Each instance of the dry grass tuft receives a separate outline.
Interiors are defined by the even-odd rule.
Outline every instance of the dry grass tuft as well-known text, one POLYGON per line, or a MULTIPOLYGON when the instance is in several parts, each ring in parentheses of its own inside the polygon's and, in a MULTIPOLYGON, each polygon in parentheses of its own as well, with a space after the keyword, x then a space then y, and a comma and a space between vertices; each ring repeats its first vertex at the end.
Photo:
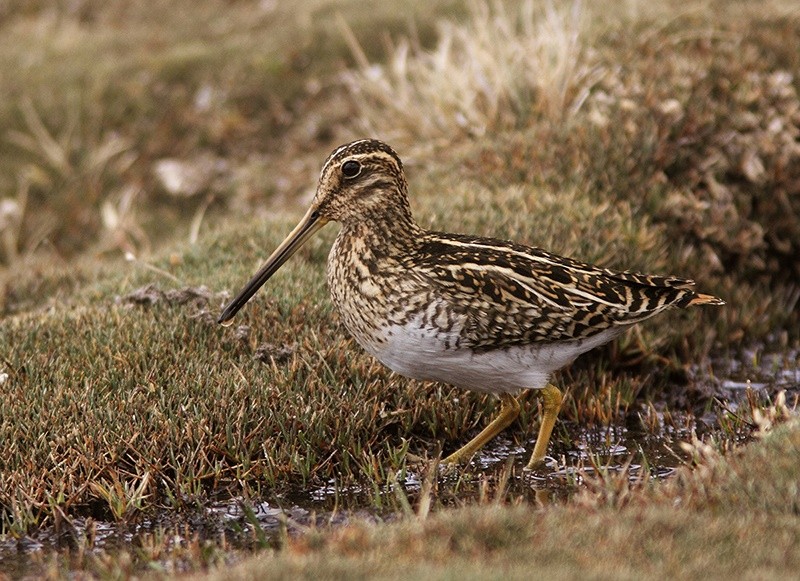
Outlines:
POLYGON ((103 129, 104 119, 88 117, 80 102, 69 102, 62 113, 63 122, 57 134, 48 127, 30 98, 20 101, 20 113, 24 121, 24 130, 10 130, 6 138, 18 151, 22 167, 18 171, 18 181, 25 194, 17 224, 17 239, 7 247, 5 261, 12 263, 23 248, 32 253, 45 239, 58 240, 61 250, 70 254, 86 249, 87 233, 106 231, 113 248, 131 251, 146 247, 148 242, 133 214, 137 188, 127 182, 129 170, 137 158, 130 141, 115 132, 103 129), (23 236, 23 223, 28 236, 23 236), (51 197, 50 192, 59 192, 51 197))
POLYGON ((595 77, 593 69, 587 64, 581 39, 581 9, 579 1, 570 5, 542 4, 527 0, 511 8, 503 3, 470 2, 464 22, 440 22, 437 46, 431 50, 422 49, 416 38, 401 38, 395 45, 387 38, 387 63, 369 63, 349 28, 344 30, 359 68, 345 72, 343 77, 359 107, 360 120, 366 133, 386 135, 391 138, 446 142, 458 137, 481 137, 518 128, 535 121, 561 122, 579 109, 595 77))

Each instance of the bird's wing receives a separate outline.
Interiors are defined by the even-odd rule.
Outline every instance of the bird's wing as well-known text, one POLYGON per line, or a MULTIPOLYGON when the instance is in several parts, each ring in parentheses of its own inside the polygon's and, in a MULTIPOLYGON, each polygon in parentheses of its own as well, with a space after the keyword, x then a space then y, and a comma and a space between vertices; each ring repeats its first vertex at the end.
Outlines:
POLYGON ((424 275, 431 291, 461 316, 463 340, 475 349, 586 338, 610 328, 627 326, 650 317, 671 306, 687 306, 696 295, 692 288, 692 281, 671 277, 650 276, 629 272, 615 272, 525 246, 492 239, 433 233, 414 256, 415 268, 424 275))

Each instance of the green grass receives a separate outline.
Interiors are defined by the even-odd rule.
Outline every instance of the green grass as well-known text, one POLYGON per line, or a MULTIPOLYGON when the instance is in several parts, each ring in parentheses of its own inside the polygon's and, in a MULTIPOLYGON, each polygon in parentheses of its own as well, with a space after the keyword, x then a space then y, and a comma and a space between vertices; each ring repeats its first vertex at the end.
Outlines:
MULTIPOLYGON (((217 540, 195 537, 171 547, 171 527, 136 537, 136 550, 101 551, 81 533, 85 518, 131 526, 166 513, 174 523, 223 494, 254 501, 326 485, 363 491, 337 508, 369 508, 377 515, 404 515, 426 495, 388 494, 398 473, 426 474, 422 459, 455 449, 478 430, 496 409, 493 399, 396 377, 349 339, 327 297, 323 268, 336 227, 330 226, 298 253, 227 329, 215 324, 219 309, 290 230, 330 148, 365 131, 390 138, 408 167, 414 216, 426 227, 509 238, 612 267, 682 275, 729 302, 725 308, 673 312, 583 359, 555 379, 568 393, 552 445, 557 457, 575 450, 585 427, 639 430, 680 456, 704 455, 696 469, 651 492, 630 489, 627 471, 586 483, 596 450, 566 479, 570 492, 585 491, 565 506, 541 506, 517 472, 471 467, 453 479, 432 479, 432 516, 388 527, 359 522, 352 527, 253 540, 287 548, 237 570, 243 577, 267 565, 278 576, 311 575, 326 561, 338 576, 396 576, 394 567, 431 576, 540 572, 556 576, 670 574, 691 576, 738 571, 786 575, 798 556, 776 560, 797 528, 780 501, 796 472, 796 427, 722 461, 699 449, 680 451, 688 426, 704 426, 715 449, 732 450, 771 419, 780 424, 787 416, 765 396, 721 403, 709 361, 741 362, 753 348, 780 354, 782 370, 797 369, 798 313, 796 148, 798 95, 797 14, 778 1, 758 11, 721 1, 680 9, 603 11, 588 2, 582 19, 561 4, 546 13, 494 9, 491 27, 482 8, 444 1, 360 10, 355 2, 307 2, 296 10, 281 6, 263 12, 250 2, 204 2, 189 25, 183 2, 124 7, 102 2, 23 6, 1 11, 0 104, 0 197, 13 212, 0 215, 0 442, 0 534, 6 543, 64 531, 80 549, 52 559, 54 577, 70 567, 109 577, 173 561, 196 570, 241 554, 217 540), (156 175, 156 163, 166 157, 196 168, 223 162, 193 196, 173 197, 156 175), (492 26, 504 28, 494 107, 479 74, 464 65, 464 50, 492 63, 492 26), (534 67, 551 66, 538 85, 519 81, 534 67), (394 90, 408 97, 401 116, 386 104, 394 90), (536 30, 536 48, 521 63, 512 56, 527 42, 536 30), (394 68, 388 90, 374 79, 405 58, 406 70, 394 68), (597 548, 620 557, 611 571, 597 557, 597 548), (735 551, 737 541, 752 529, 751 551, 735 551), (483 128, 479 135, 459 124, 463 116, 483 128), (496 494, 507 507, 484 506, 496 494), (496 492, 510 473, 509 494, 496 492)), ((530 445, 539 415, 532 396, 506 436, 511 445, 530 445)), ((755 381, 760 364, 744 361, 755 381)), ((633 455, 646 466, 650 449, 633 455)))

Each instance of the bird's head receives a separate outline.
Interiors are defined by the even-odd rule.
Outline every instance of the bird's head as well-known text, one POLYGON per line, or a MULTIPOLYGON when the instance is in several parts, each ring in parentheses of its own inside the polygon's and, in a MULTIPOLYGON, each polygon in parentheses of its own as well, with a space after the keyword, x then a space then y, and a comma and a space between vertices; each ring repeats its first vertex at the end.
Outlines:
POLYGON ((401 161, 391 147, 378 140, 364 139, 340 146, 330 154, 322 168, 316 193, 309 209, 295 228, 271 255, 261 269, 224 310, 219 319, 222 324, 230 323, 233 317, 266 281, 285 263, 304 242, 329 221, 342 222, 345 226, 374 223, 377 228, 379 220, 383 225, 413 225, 407 198, 407 185, 401 161))
POLYGON ((391 147, 378 140, 364 139, 340 146, 330 154, 322 168, 317 189, 309 212, 315 212, 321 220, 348 223, 362 223, 376 215, 385 216, 395 210, 405 211, 408 207, 407 196, 407 185, 401 160, 391 147))

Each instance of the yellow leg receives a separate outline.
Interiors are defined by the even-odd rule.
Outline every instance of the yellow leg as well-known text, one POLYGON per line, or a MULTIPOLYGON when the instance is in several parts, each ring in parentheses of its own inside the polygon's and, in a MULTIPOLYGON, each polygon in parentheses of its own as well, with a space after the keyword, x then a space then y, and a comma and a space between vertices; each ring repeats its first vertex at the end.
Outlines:
POLYGON ((543 461, 547 449, 554 425, 560 409, 562 401, 562 393, 554 386, 549 384, 541 390, 541 395, 543 402, 543 416, 541 420, 538 436, 532 456, 526 468, 531 470, 543 461))
POLYGON ((461 462, 470 458, 490 440, 511 424, 518 416, 520 412, 520 405, 514 397, 508 394, 500 394, 501 406, 500 414, 473 439, 461 448, 443 460, 442 462, 446 464, 453 464, 461 462))

